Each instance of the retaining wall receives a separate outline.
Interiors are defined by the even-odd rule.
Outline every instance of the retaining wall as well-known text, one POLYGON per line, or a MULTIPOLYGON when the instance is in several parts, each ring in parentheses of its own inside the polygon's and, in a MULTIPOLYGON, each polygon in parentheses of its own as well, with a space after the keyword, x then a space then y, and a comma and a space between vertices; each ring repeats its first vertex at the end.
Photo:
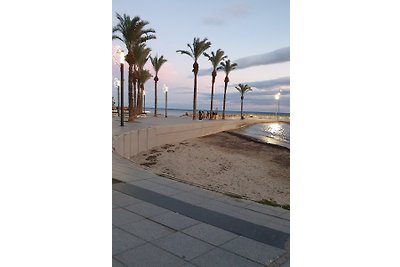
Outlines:
POLYGON ((126 158, 129 158, 154 147, 170 143, 177 143, 189 139, 208 135, 224 131, 238 128, 245 124, 240 121, 221 121, 201 122, 199 121, 195 123, 155 126, 142 129, 138 129, 123 133, 115 138, 113 144, 113 150, 118 154, 126 158))

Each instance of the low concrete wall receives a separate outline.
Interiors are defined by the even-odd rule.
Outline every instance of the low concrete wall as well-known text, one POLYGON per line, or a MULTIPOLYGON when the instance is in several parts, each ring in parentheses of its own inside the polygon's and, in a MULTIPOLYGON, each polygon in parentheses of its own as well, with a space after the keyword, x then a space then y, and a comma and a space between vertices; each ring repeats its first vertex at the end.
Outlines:
POLYGON ((199 122, 187 124, 169 125, 155 126, 147 128, 134 130, 121 134, 114 139, 113 146, 113 150, 118 154, 126 158, 129 158, 154 147, 170 143, 177 143, 189 139, 208 135, 224 131, 238 128, 246 123, 239 121, 213 121, 211 122, 199 122))

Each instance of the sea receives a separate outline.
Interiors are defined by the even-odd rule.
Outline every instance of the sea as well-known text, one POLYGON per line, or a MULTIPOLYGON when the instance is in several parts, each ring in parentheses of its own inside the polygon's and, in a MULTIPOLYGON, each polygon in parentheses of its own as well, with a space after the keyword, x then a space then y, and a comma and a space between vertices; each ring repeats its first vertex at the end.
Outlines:
POLYGON ((263 143, 273 144, 284 147, 290 149, 290 123, 286 122, 272 122, 270 123, 263 123, 255 124, 238 129, 233 131, 234 133, 242 135, 263 143))
MULTIPOLYGON (((277 145, 290 149, 290 113, 279 113, 280 121, 267 123, 259 123, 237 129, 232 131, 233 132, 250 138, 259 142, 277 145)), ((167 109, 167 116, 178 117, 182 116, 186 113, 191 114, 193 110, 185 109, 167 109)), ((263 115, 276 116, 276 113, 272 112, 244 112, 245 117, 259 116, 263 115)), ((225 114, 228 115, 240 115, 240 111, 226 111, 225 114)), ((162 108, 157 110, 159 114, 164 115, 165 110, 162 108)), ((154 113, 154 108, 146 108, 146 112, 154 113)), ((222 110, 217 113, 222 115, 222 110)), ((203 110, 206 112, 208 110, 203 110)))

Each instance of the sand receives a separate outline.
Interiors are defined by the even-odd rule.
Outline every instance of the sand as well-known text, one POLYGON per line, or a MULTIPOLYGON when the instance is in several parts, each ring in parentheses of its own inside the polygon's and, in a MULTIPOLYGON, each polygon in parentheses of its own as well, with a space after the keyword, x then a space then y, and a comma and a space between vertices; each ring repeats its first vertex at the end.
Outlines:
POLYGON ((247 199, 257 201, 265 199, 274 201, 282 205, 288 205, 290 200, 290 150, 266 144, 262 144, 223 132, 209 136, 197 138, 174 144, 168 144, 154 148, 131 158, 134 162, 143 166, 156 174, 192 184, 218 192, 235 195, 247 199))

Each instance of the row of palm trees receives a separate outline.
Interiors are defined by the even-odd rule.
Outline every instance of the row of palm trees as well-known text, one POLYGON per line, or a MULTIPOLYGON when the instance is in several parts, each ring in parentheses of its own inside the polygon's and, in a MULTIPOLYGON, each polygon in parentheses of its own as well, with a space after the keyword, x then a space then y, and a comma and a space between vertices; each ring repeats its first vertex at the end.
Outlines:
MULTIPOLYGON (((150 28, 144 28, 150 23, 137 16, 132 18, 125 14, 122 16, 116 12, 116 16, 119 22, 112 30, 113 34, 111 38, 121 40, 125 45, 128 52, 125 59, 129 66, 128 77, 129 116, 128 121, 133 121, 136 116, 142 112, 144 85, 152 76, 149 70, 143 68, 149 58, 155 72, 154 80, 155 82, 155 105, 154 116, 157 116, 157 90, 158 74, 162 66, 167 60, 162 56, 151 57, 151 48, 146 47, 146 42, 156 38, 154 29, 150 28)), ((213 68, 212 77, 210 114, 213 110, 214 87, 218 69, 225 71, 223 109, 222 118, 225 119, 226 92, 229 81, 229 75, 232 70, 236 69, 237 64, 230 61, 225 54, 223 50, 219 49, 215 52, 211 52, 211 55, 205 52, 211 45, 207 38, 200 40, 200 38, 194 38, 193 44, 186 44, 191 50, 177 50, 176 52, 190 56, 194 61, 193 65, 194 81, 193 108, 193 120, 196 119, 197 87, 197 79, 199 68, 198 60, 201 55, 205 55, 211 63, 213 68)), ((248 85, 239 84, 236 88, 241 94, 241 117, 243 120, 243 100, 245 92, 252 91, 248 85)))
POLYGON ((150 55, 151 49, 146 46, 146 42, 153 39, 156 39, 155 30, 151 28, 144 28, 150 23, 143 20, 138 16, 131 18, 127 14, 121 15, 116 12, 116 16, 119 22, 112 30, 113 34, 111 39, 116 39, 122 41, 125 45, 128 52, 125 59, 129 66, 128 75, 128 82, 129 114, 128 121, 133 121, 136 116, 142 112, 143 108, 143 99, 144 85, 152 76, 149 70, 143 68, 149 59, 151 60, 155 73, 154 82, 155 80, 155 111, 154 116, 157 116, 157 90, 158 74, 162 66, 167 60, 162 56, 158 57, 158 56, 153 57, 150 55))
MULTIPOLYGON (((198 59, 202 55, 208 58, 212 65, 213 70, 211 74, 212 76, 211 96, 210 111, 211 114, 213 111, 214 87, 218 69, 219 70, 224 70, 226 77, 225 75, 224 84, 225 82, 224 91, 223 108, 222 119, 225 119, 226 95, 227 88, 229 81, 229 75, 232 70, 236 69, 237 65, 236 63, 233 63, 228 59, 223 50, 219 49, 215 52, 211 52, 211 55, 205 52, 211 45, 207 38, 200 40, 200 38, 194 38, 193 44, 187 44, 191 51, 185 50, 177 50, 176 52, 190 56, 194 60, 192 73, 194 73, 194 86, 193 109, 193 121, 196 117, 197 87, 197 77, 199 69, 198 59)), ((241 113, 241 117, 243 120, 242 111, 241 113)), ((243 101, 243 95, 242 98, 243 101)))

